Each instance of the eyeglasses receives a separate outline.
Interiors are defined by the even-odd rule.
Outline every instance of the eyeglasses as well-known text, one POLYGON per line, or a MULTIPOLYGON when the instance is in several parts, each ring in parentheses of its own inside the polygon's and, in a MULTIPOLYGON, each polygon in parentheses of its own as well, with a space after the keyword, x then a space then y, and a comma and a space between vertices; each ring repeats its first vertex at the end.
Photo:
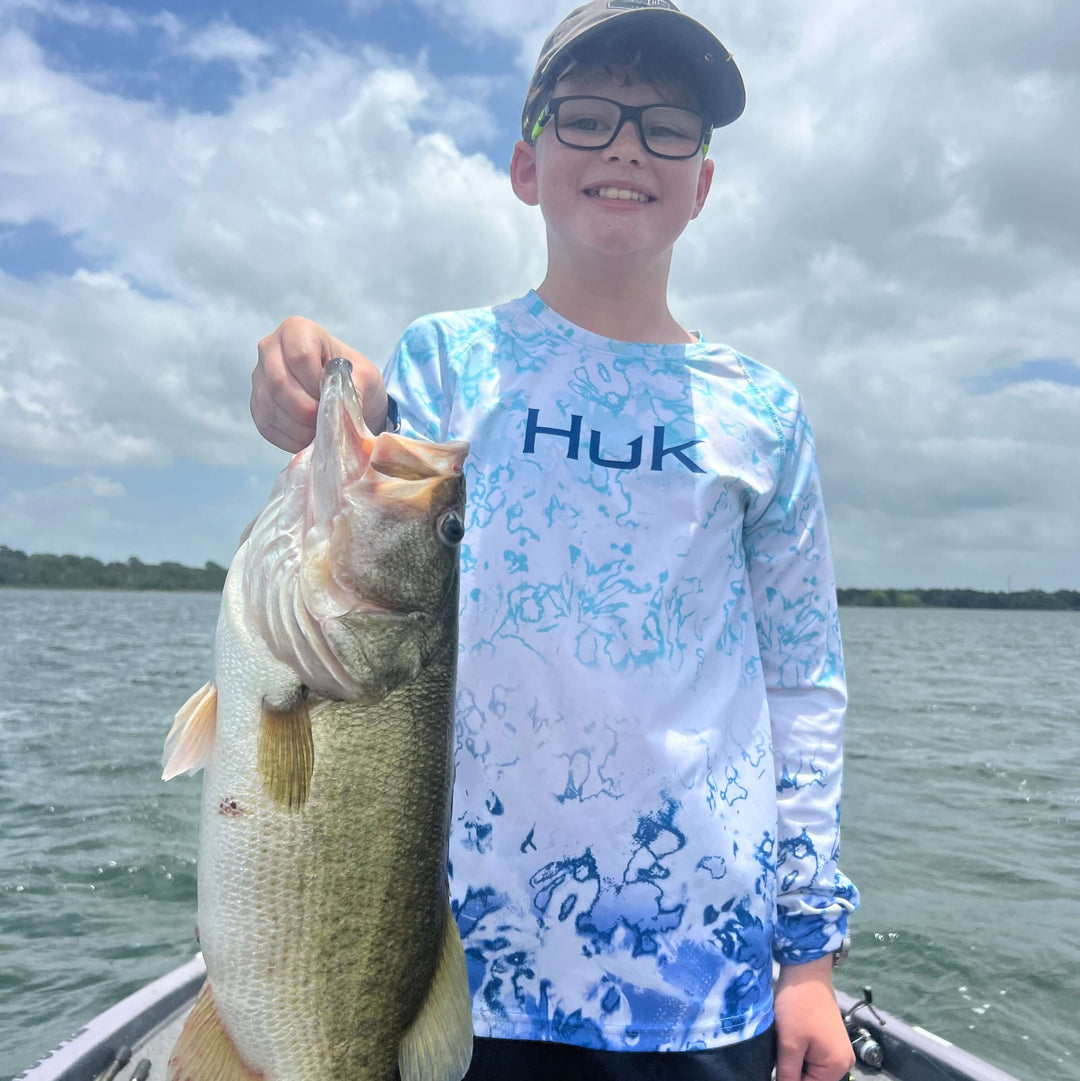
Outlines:
POLYGON ((530 138, 534 143, 547 123, 554 117, 556 138, 565 146, 582 149, 604 149, 615 141, 624 123, 629 120, 634 124, 643 145, 650 154, 665 159, 685 159, 693 157, 700 150, 707 155, 710 130, 700 115, 690 110, 664 104, 629 106, 602 97, 581 95, 550 99, 537 118, 530 138))

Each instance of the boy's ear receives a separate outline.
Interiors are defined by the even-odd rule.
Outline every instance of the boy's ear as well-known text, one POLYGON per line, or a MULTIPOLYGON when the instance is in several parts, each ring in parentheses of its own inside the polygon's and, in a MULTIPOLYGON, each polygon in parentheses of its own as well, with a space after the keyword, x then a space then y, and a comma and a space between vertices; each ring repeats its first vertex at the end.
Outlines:
POLYGON ((715 169, 715 162, 710 158, 705 158, 702 163, 698 181, 695 206, 691 219, 696 218, 703 208, 710 189, 715 169))
POLYGON ((527 205, 536 206, 539 202, 536 169, 536 147, 520 139, 514 146, 510 167, 510 175, 513 191, 520 200, 527 205))

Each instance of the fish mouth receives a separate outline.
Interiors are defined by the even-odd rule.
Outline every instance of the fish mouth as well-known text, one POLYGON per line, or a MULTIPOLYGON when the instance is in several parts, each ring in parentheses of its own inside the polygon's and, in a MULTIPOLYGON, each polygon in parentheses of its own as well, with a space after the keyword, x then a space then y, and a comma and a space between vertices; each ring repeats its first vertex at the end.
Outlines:
POLYGON ((353 489, 364 489, 367 495, 403 503, 418 511, 442 490, 442 483, 452 478, 460 481, 469 448, 468 442, 428 443, 387 432, 373 434, 364 420, 361 402, 352 381, 352 364, 340 356, 329 361, 323 368, 315 440, 311 448, 311 480, 306 526, 325 531, 342 507, 343 495, 353 489))
POLYGON ((426 657, 449 622, 445 614, 450 585, 439 582, 451 553, 437 526, 442 510, 464 506, 464 463, 470 448, 466 442, 434 444, 387 432, 375 435, 366 424, 348 360, 335 358, 324 366, 314 443, 293 457, 247 539, 242 588, 248 615, 274 657, 301 675, 304 683, 327 697, 368 699, 391 677, 378 674, 384 669, 394 675, 392 684, 409 677, 417 657, 426 657), (400 544, 416 544, 426 560, 411 579, 397 555, 400 544))
POLYGON ((369 463, 370 469, 386 477, 410 481, 444 480, 461 476, 465 459, 469 450, 468 442, 456 441, 443 444, 428 443, 415 440, 393 433, 384 432, 376 437, 370 450, 369 463))

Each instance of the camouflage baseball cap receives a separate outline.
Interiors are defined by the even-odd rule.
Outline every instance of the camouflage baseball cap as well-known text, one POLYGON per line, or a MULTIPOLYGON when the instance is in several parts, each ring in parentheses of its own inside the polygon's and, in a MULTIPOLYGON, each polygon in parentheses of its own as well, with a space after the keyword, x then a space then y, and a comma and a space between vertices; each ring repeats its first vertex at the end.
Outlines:
POLYGON ((683 52, 688 68, 695 71, 705 88, 705 121, 712 128, 728 125, 740 116, 745 106, 745 91, 741 75, 730 52, 704 25, 683 13, 669 0, 593 0, 576 8, 553 30, 544 43, 530 83, 522 114, 522 135, 528 139, 546 94, 550 92, 554 77, 559 75, 560 61, 566 58, 567 50, 611 30, 618 19, 618 28, 645 32, 653 40, 664 40, 683 52))

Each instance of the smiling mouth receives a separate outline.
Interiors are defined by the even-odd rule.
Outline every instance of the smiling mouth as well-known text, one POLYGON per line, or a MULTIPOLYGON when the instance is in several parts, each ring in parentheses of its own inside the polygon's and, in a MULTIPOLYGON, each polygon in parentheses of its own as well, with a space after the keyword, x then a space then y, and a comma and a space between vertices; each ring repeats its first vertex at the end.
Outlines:
POLYGON ((642 192, 631 189, 608 186, 602 186, 594 188, 585 189, 584 193, 588 196, 594 198, 615 199, 625 201, 633 201, 641 203, 650 203, 656 200, 652 197, 642 192))

